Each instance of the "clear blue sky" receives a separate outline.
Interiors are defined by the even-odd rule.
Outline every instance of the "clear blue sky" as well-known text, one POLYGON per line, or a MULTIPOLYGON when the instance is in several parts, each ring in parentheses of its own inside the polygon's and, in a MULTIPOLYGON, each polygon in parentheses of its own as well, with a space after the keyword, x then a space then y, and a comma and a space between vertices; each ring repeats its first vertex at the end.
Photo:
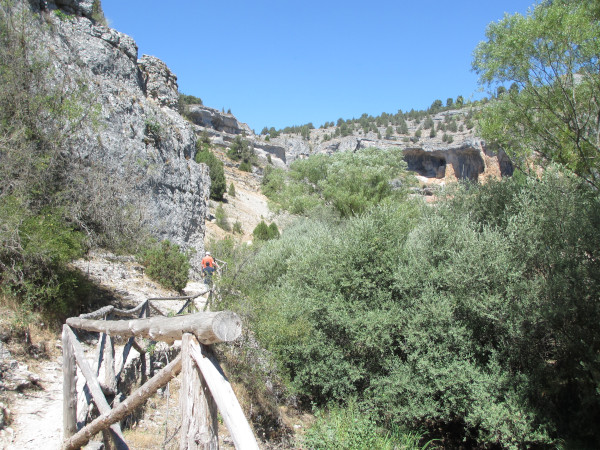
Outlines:
POLYGON ((308 0, 297 2, 282 0, 178 0, 170 2, 154 0, 102 0, 103 9, 111 27, 133 37, 139 46, 139 54, 153 55, 164 61, 177 76, 180 91, 201 98, 206 106, 229 109, 240 120, 259 133, 264 126, 280 128, 311 122, 317 127, 328 121, 358 117, 365 113, 376 116, 383 112, 394 113, 398 110, 425 109, 437 98, 445 102, 448 97, 479 98, 477 76, 471 70, 472 53, 477 43, 484 40, 486 25, 502 18, 505 13, 526 13, 536 0, 374 0, 370 1, 308 0))

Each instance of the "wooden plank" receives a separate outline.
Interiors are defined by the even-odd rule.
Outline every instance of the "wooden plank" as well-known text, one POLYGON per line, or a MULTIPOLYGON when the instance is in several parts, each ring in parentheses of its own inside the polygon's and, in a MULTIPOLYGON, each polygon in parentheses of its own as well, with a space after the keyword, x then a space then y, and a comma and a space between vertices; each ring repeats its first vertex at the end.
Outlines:
POLYGON ((235 445, 236 449, 259 449, 257 442, 251 428, 235 395, 228 380, 224 376, 222 370, 215 358, 210 355, 206 350, 205 346, 200 346, 196 345, 191 345, 190 352, 192 357, 202 372, 203 378, 208 386, 224 422, 230 433, 235 445))
POLYGON ((182 340, 182 380, 180 392, 181 425, 180 436, 180 450, 209 450, 218 449, 218 422, 216 405, 197 366, 191 357, 190 352, 195 339, 190 333, 184 333, 182 340))
POLYGON ((172 344, 176 340, 181 339, 183 333, 193 333, 203 345, 234 340, 241 335, 241 320, 238 315, 230 311, 206 312, 174 317, 154 317, 146 319, 111 321, 88 320, 77 318, 68 318, 66 323, 73 327, 98 332, 103 332, 110 335, 119 335, 123 337, 139 336, 162 341, 172 344))
MULTIPOLYGON (((66 332, 74 352, 77 364, 85 378, 94 402, 101 414, 108 414, 111 409, 103 393, 98 380, 88 363, 85 357, 83 349, 77 338, 71 329, 67 327, 66 332)), ((115 423, 110 426, 115 444, 118 449, 129 449, 125 441, 119 424, 115 423)))
POLYGON ((131 309, 127 310, 123 310, 115 308, 112 313, 117 316, 124 317, 130 317, 135 318, 136 314, 137 315, 139 316, 139 312, 142 311, 148 301, 146 300, 145 302, 141 303, 135 307, 131 309))
POLYGON ((160 388, 167 383, 180 372, 182 358, 179 354, 173 361, 161 370, 151 379, 145 384, 138 389, 124 401, 107 414, 102 414, 88 425, 63 442, 62 450, 73 450, 83 446, 98 432, 118 422, 133 412, 133 410, 142 404, 160 388))
POLYGON ((63 439, 67 439, 74 435, 77 431, 77 399, 76 382, 77 378, 75 356, 70 341, 68 332, 70 329, 67 325, 63 325, 62 339, 63 361, 63 365, 62 369, 63 373, 63 439))

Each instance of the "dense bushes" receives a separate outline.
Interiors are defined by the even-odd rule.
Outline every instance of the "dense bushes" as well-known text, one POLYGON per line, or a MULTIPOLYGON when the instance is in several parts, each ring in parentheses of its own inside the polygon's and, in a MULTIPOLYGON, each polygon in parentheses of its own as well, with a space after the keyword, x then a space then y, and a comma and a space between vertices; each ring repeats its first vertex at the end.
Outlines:
POLYGON ((511 448, 556 442, 559 437, 573 436, 599 443, 595 425, 600 418, 600 403, 597 396, 600 307, 597 296, 600 291, 600 207, 596 194, 577 181, 552 171, 541 179, 513 180, 457 189, 433 208, 406 203, 382 205, 341 222, 303 218, 278 240, 266 242, 243 275, 244 307, 261 342, 274 352, 296 392, 318 405, 357 397, 388 426, 421 426, 440 431, 447 446, 497 444, 511 448))
POLYGON ((268 225, 262 220, 255 228, 253 231, 254 238, 258 241, 265 241, 278 238, 281 235, 277 226, 274 222, 268 225))
POLYGON ((154 280, 166 288, 181 291, 186 286, 190 267, 189 262, 189 256, 181 252, 179 246, 165 239, 159 244, 152 245, 142 251, 139 256, 140 262, 145 266, 147 275, 154 280))
POLYGON ((347 217, 361 213, 371 206, 379 203, 386 199, 401 199, 406 193, 411 178, 405 170, 407 166, 399 150, 382 150, 371 148, 354 152, 337 153, 333 155, 314 155, 306 159, 294 161, 287 173, 280 169, 269 167, 265 172, 263 180, 263 192, 271 199, 278 203, 284 208, 296 214, 304 214, 319 205, 326 204, 334 208, 340 216, 347 217))
POLYGON ((26 311, 43 311, 55 317, 60 318, 76 311, 84 299, 86 285, 76 271, 69 268, 68 264, 72 259, 83 256, 85 238, 83 234, 74 230, 72 226, 65 221, 59 210, 45 209, 36 214, 28 211, 16 197, 0 197, 0 213, 2 228, 0 234, 3 244, 0 248, 0 284, 3 294, 20 300, 26 311))

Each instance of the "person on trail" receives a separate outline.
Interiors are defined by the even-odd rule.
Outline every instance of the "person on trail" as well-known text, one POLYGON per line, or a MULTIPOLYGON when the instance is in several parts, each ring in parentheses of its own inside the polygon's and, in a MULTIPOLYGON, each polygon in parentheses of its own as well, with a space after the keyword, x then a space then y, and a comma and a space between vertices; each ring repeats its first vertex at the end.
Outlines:
POLYGON ((207 285, 211 284, 212 279, 212 275, 215 270, 215 266, 216 264, 214 260, 211 255, 211 253, 207 251, 204 257, 201 262, 204 279, 205 284, 207 285))

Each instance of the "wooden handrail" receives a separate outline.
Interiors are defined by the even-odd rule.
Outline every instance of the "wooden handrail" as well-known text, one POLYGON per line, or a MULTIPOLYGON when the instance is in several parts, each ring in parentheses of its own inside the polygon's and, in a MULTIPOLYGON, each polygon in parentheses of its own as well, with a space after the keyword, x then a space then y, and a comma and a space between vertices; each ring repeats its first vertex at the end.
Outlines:
POLYGON ((199 368, 216 404, 226 426, 234 442, 236 449, 253 450, 259 448, 252 430, 234 393, 230 384, 224 376, 223 373, 216 360, 204 350, 203 346, 200 346, 192 340, 190 347, 190 355, 199 368))
POLYGON ((238 315, 230 311, 207 312, 171 317, 154 317, 145 319, 112 321, 75 318, 67 318, 67 324, 75 328, 125 337, 139 336, 172 344, 176 340, 180 340, 183 333, 192 333, 204 344, 210 344, 235 340, 241 333, 241 320, 238 315))

